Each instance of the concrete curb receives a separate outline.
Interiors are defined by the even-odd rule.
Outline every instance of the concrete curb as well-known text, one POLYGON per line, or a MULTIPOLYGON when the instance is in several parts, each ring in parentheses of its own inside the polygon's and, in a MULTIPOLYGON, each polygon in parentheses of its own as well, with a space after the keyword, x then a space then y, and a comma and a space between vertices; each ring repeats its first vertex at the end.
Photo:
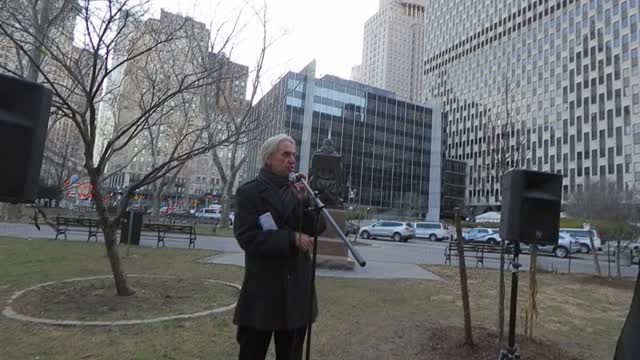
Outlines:
MULTIPOLYGON (((18 313, 12 309, 11 305, 14 301, 25 293, 43 287, 58 283, 89 280, 107 278, 112 278, 111 274, 106 276, 100 276, 75 278, 59 281, 54 281, 40 284, 15 292, 8 300, 2 314, 9 319, 34 323, 61 326, 116 326, 129 325, 148 324, 166 321, 182 319, 189 319, 201 317, 230 310, 236 307, 236 303, 218 308, 194 313, 174 315, 147 319, 121 320, 109 321, 86 321, 39 318, 29 316, 18 313)), ((234 283, 217 280, 205 280, 206 282, 222 284, 240 290, 240 285, 234 283)), ((176 277, 165 276, 145 275, 128 275, 128 277, 172 278, 176 277)))

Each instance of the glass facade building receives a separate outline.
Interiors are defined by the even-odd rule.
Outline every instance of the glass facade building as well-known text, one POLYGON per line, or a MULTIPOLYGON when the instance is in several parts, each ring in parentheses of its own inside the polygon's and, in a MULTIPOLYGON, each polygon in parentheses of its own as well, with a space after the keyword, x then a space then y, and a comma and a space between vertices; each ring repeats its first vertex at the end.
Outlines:
POLYGON ((249 145, 247 151, 247 176, 251 178, 256 175, 261 164, 258 159, 258 147, 265 139, 278 133, 287 133, 295 139, 298 145, 298 170, 308 174, 312 156, 326 138, 330 137, 342 158, 343 178, 354 191, 353 203, 404 216, 419 216, 435 220, 439 220, 441 187, 442 145, 442 118, 440 106, 435 102, 427 106, 399 100, 394 93, 355 82, 327 75, 319 79, 315 79, 315 61, 299 73, 289 72, 255 105, 253 115, 264 121, 266 130, 261 132, 260 137, 249 145))
POLYGON ((426 99, 440 99, 448 116, 446 153, 450 157, 467 163, 466 189, 465 198, 468 205, 498 205, 501 199, 500 186, 502 172, 507 168, 520 167, 560 173, 564 176, 563 190, 565 198, 597 182, 619 189, 632 188, 640 183, 640 90, 639 56, 640 34, 638 26, 640 0, 491 0, 465 1, 431 0, 426 11, 424 94, 426 99))

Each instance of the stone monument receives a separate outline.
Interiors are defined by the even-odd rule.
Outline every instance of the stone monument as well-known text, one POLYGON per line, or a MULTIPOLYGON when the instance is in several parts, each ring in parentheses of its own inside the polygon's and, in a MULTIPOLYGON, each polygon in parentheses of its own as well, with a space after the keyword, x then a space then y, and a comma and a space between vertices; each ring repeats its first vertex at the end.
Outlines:
MULTIPOLYGON (((342 178, 342 170, 341 155, 337 153, 332 141, 328 138, 324 140, 323 144, 312 157, 309 182, 312 189, 317 192, 320 200, 343 232, 346 230, 346 214, 343 203, 344 188, 342 178)), ((348 257, 348 249, 333 227, 328 224, 326 231, 319 236, 317 266, 325 268, 353 270, 355 262, 348 257)))

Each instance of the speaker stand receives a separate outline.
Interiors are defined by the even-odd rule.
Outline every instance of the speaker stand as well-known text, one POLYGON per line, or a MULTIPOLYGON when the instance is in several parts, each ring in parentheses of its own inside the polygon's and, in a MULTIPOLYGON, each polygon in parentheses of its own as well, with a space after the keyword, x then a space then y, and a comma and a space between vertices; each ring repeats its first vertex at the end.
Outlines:
POLYGON ((520 246, 519 241, 515 241, 514 244, 512 271, 511 293, 510 304, 509 326, 508 343, 508 349, 501 351, 498 357, 498 360, 515 360, 520 359, 520 355, 518 354, 515 345, 516 317, 517 309, 518 277, 518 270, 521 265, 519 261, 520 246))

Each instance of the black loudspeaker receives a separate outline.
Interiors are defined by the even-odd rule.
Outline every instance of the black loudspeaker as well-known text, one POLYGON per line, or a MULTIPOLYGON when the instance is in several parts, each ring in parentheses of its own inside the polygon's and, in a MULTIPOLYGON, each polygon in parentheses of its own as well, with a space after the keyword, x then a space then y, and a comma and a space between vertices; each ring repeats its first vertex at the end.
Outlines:
POLYGON ((562 175, 558 174, 520 169, 512 169, 504 174, 502 178, 501 235, 503 240, 512 242, 519 241, 523 243, 545 245, 554 245, 558 243, 562 190, 562 175))
POLYGON ((0 201, 15 203, 28 203, 35 200, 40 174, 51 105, 51 91, 39 84, 21 79, 0 74, 0 170, 3 174, 0 178, 0 201))

